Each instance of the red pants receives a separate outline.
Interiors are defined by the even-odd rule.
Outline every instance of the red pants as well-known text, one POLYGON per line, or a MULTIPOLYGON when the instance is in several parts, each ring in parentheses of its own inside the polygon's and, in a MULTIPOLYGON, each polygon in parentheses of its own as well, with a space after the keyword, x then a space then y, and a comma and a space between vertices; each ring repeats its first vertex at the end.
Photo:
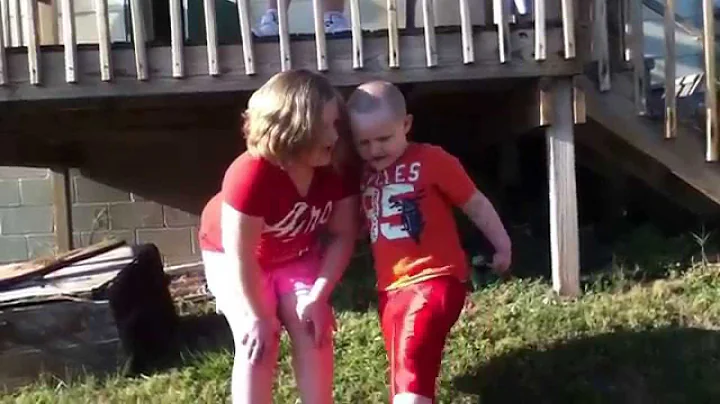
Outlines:
POLYGON ((466 286, 456 278, 449 276, 441 276, 379 294, 379 310, 381 325, 390 364, 390 388, 391 398, 397 394, 408 392, 431 398, 435 398, 436 380, 439 374, 445 341, 450 330, 458 318, 463 308, 467 290, 466 286))

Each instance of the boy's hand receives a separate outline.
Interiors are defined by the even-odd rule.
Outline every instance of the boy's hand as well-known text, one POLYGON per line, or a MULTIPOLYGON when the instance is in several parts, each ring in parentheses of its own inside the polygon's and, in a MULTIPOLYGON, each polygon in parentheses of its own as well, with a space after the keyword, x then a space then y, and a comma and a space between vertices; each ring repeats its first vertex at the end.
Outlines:
POLYGON ((493 270, 495 272, 500 275, 507 275, 511 262, 511 255, 509 251, 506 252, 504 251, 494 253, 493 260, 490 266, 493 270))

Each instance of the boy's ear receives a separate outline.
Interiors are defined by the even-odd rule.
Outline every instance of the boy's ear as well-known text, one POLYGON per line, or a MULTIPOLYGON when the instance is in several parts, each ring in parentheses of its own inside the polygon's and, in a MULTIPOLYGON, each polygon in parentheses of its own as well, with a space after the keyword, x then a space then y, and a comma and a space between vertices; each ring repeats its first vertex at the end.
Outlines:
POLYGON ((412 114, 407 114, 404 120, 404 131, 406 135, 409 133, 412 128, 413 121, 413 117, 414 118, 412 114))

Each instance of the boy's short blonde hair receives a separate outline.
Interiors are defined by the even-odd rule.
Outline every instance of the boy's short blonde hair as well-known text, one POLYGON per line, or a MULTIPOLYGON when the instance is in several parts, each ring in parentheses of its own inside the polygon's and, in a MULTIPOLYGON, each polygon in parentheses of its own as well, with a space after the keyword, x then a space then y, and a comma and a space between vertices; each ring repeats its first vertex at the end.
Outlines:
POLYGON ((344 104, 340 95, 325 77, 307 70, 298 69, 276 74, 261 87, 253 93, 248 103, 248 107, 244 114, 243 130, 248 150, 251 154, 262 157, 282 165, 287 163, 309 149, 316 143, 319 130, 322 126, 324 106, 334 98, 344 108, 344 104))

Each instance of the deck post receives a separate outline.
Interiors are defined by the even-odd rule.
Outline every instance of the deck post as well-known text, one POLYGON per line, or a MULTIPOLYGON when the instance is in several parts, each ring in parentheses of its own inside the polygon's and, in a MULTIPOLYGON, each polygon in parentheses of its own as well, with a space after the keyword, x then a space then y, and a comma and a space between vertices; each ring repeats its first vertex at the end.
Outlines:
POLYGON ((551 87, 553 103, 553 119, 551 124, 546 130, 547 155, 549 186, 551 263, 552 268, 553 290, 561 296, 576 296, 580 295, 579 272, 579 244, 575 165, 573 86, 572 77, 563 77, 554 80, 551 87))
POLYGON ((51 172, 51 178, 53 202, 54 228, 55 239, 57 247, 60 253, 69 251, 73 249, 72 210, 70 191, 70 177, 68 168, 53 168, 51 172))

